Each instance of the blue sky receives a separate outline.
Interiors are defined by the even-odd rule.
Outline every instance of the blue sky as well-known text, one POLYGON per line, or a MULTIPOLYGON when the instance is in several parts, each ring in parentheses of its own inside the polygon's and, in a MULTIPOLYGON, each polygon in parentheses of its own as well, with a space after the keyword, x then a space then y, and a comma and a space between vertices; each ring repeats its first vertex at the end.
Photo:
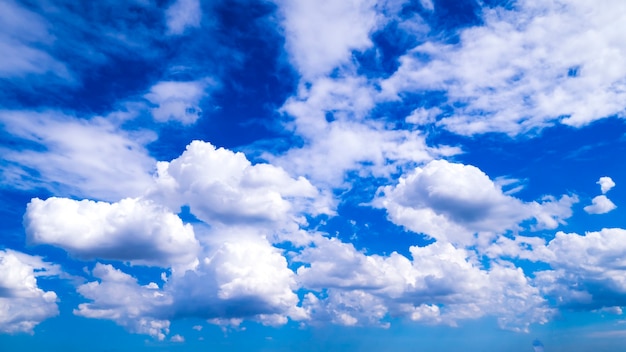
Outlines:
POLYGON ((623 35, 626 3, 617 0, 507 1, 438 0, 264 1, 143 0, 82 2, 3 0, 0 7, 0 351, 231 351, 352 350, 375 351, 615 351, 626 334, 623 308, 626 304, 626 224, 622 215, 626 169, 621 159, 626 151, 626 40, 623 35))

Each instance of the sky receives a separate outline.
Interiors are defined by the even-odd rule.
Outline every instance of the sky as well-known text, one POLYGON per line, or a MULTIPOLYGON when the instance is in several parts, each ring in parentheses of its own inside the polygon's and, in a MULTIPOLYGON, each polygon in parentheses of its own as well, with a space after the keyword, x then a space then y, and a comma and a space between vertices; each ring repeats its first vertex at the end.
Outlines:
POLYGON ((614 351, 622 348, 626 332, 626 223, 622 211, 626 206, 626 65, 626 2, 619 0, 262 0, 136 0, 132 1, 0 0, 0 351, 527 351, 614 351))

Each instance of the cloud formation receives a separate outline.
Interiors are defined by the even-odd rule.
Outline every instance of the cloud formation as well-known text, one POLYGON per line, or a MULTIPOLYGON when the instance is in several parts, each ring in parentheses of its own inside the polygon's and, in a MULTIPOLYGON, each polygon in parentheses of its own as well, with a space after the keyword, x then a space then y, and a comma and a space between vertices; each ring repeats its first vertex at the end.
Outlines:
POLYGON ((467 28, 460 32, 458 45, 429 41, 421 43, 400 58, 400 67, 391 77, 382 82, 383 92, 392 100, 405 93, 424 91, 445 91, 448 105, 454 113, 440 114, 437 124, 457 134, 472 135, 490 132, 501 132, 514 135, 560 123, 572 126, 582 126, 610 116, 623 116, 625 95, 623 87, 626 70, 618 65, 626 56, 626 42, 614 26, 626 13, 626 7, 622 2, 608 0, 599 5, 577 0, 556 2, 517 1, 511 8, 498 7, 481 9, 483 25, 467 28))
POLYGON ((104 259, 129 261, 135 264, 154 265, 166 267, 174 265, 192 265, 196 259, 199 245, 191 225, 183 223, 179 217, 153 202, 139 199, 127 198, 115 203, 97 202, 86 200, 78 201, 70 199, 53 197, 43 200, 35 198, 28 204, 24 220, 28 240, 35 244, 49 244, 63 248, 76 257, 84 259, 104 259))
POLYGON ((32 333, 35 326, 45 319, 58 315, 57 296, 54 291, 45 291, 38 287, 37 278, 60 274, 59 268, 55 265, 44 262, 41 258, 10 250, 0 250, 0 298, 0 332, 13 334, 19 332, 32 333))
POLYGON ((378 196, 374 203, 378 207, 386 209, 390 220, 412 231, 425 234, 438 240, 465 245, 488 242, 493 239, 495 234, 503 233, 509 230, 517 230, 521 222, 528 219, 535 219, 538 228, 555 228, 571 215, 571 207, 578 199, 574 196, 564 196, 559 200, 547 198, 541 203, 533 202, 527 203, 504 193, 489 177, 476 167, 442 160, 434 160, 406 175, 400 178, 397 185, 381 187, 378 191, 378 196))

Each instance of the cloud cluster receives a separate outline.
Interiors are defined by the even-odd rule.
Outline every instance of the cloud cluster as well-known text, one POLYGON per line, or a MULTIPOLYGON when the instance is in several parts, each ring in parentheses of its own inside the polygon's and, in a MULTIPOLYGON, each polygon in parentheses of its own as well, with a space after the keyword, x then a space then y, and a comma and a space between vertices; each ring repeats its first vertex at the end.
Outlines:
MULTIPOLYGON (((517 198, 476 166, 444 160, 461 152, 461 148, 429 144, 428 127, 441 127, 462 135, 501 131, 512 136, 556 123, 581 126, 606 116, 623 114, 625 41, 614 24, 626 11, 625 5, 607 0, 597 7, 573 0, 560 3, 521 1, 511 8, 484 8, 483 25, 460 30, 458 44, 427 40, 400 57, 397 71, 376 79, 361 73, 357 56, 374 47, 373 34, 395 18, 404 6, 404 1, 276 1, 287 56, 300 75, 296 93, 286 99, 280 110, 284 128, 298 144, 275 153, 257 151, 266 162, 253 162, 244 154, 197 140, 189 143, 181 155, 169 161, 155 161, 146 146, 158 136, 132 126, 148 114, 158 123, 176 122, 184 129, 197 122, 213 79, 195 77, 159 79, 119 100, 121 110, 105 116, 78 116, 53 110, 0 110, 1 131, 19 142, 20 148, 1 147, 2 183, 21 189, 45 188, 58 197, 30 200, 23 221, 30 244, 57 246, 88 265, 87 280, 75 288, 85 300, 73 312, 80 317, 111 320, 130 331, 166 340, 172 320, 190 317, 230 326, 249 320, 272 326, 289 322, 388 326, 391 318, 454 326, 466 320, 494 316, 502 328, 526 332, 531 324, 545 322, 560 308, 598 309, 624 306, 626 229, 607 229, 582 235, 559 232, 551 239, 543 239, 572 216, 577 195, 548 196, 532 201, 517 198), (342 192, 365 182, 362 206, 384 209, 390 222, 433 240, 428 245, 408 247, 408 254, 370 254, 323 232, 324 220, 340 212, 342 192), (411 93, 443 91, 444 105, 435 108, 407 103, 400 119, 384 104, 403 103, 411 93), (143 285, 136 273, 142 264, 164 270, 161 279, 143 285), (524 272, 515 260, 543 263, 550 268, 524 272)), ((0 51, 6 47, 9 59, 0 68, 0 77, 14 79, 50 73, 68 82, 84 67, 67 65, 58 57, 71 21, 88 24, 90 17, 75 14, 63 0, 52 9, 65 9, 69 19, 57 18, 54 32, 43 17, 10 1, 0 5, 0 51)), ((184 38, 203 23, 202 4, 196 0, 177 0, 158 10, 149 2, 124 6, 120 21, 109 21, 103 11, 94 11, 94 28, 78 31, 85 37, 99 30, 108 35, 98 36, 102 51, 83 43, 88 63, 102 63, 131 50, 150 56, 157 37, 184 38), (136 7, 157 17, 158 28, 132 18, 136 7), (137 34, 122 35, 135 22, 137 34)), ((39 288, 36 277, 57 275, 62 269, 37 257, 2 249, 0 259, 0 299, 0 333, 31 332, 39 322, 57 314, 56 293, 39 288)), ((583 210, 598 215, 616 207, 604 194, 616 185, 610 177, 598 180, 602 192, 583 210)), ((425 32, 423 19, 415 15, 397 26, 407 36, 425 32)), ((432 1, 423 0, 423 11, 437 11, 432 1)), ((169 341, 184 342, 183 336, 175 334, 169 341)))
POLYGON ((434 160, 404 176, 400 178, 397 185, 380 187, 374 204, 387 210, 390 220, 412 231, 425 234, 438 240, 465 245, 489 243, 497 234, 519 229, 519 224, 524 220, 535 219, 537 228, 555 228, 572 214, 571 207, 578 199, 574 196, 564 196, 559 200, 548 198, 541 203, 535 202, 527 203, 504 193, 489 177, 476 167, 442 160, 434 160))
POLYGON ((400 317, 429 324, 445 324, 454 326, 461 320, 478 318, 487 315, 497 315, 500 327, 516 330, 527 330, 530 323, 544 323, 553 312, 539 292, 521 270, 506 262, 494 262, 489 269, 482 268, 475 252, 457 248, 449 243, 437 242, 424 247, 410 246, 411 260, 395 252, 388 256, 369 255, 356 251, 353 246, 333 239, 320 238, 315 242, 317 246, 304 249, 294 260, 306 263, 297 270, 298 280, 303 287, 315 290, 317 294, 309 293, 302 304, 315 321, 330 321, 343 325, 386 325, 385 317, 400 317), (321 295, 322 290, 327 292, 327 296, 321 295))
POLYGON ((519 1, 509 8, 482 8, 482 25, 461 30, 458 44, 452 44, 429 41, 422 43, 400 58, 400 68, 388 79, 381 82, 383 92, 391 99, 399 99, 402 94, 423 91, 444 91, 452 113, 439 114, 437 124, 453 132, 464 135, 492 132, 502 132, 515 135, 561 122, 571 126, 581 126, 609 116, 623 116, 624 107, 626 70, 618 64, 626 58, 626 42, 615 26, 626 13, 626 6, 620 1, 608 0, 592 5, 582 0, 555 1, 519 1))

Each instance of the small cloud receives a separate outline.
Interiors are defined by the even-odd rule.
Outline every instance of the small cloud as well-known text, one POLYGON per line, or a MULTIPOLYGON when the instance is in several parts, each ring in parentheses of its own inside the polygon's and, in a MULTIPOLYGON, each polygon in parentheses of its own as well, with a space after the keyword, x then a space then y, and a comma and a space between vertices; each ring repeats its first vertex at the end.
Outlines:
POLYGON ((168 30, 168 34, 175 35, 181 35, 189 28, 196 28, 200 26, 202 14, 200 3, 198 0, 178 0, 167 9, 166 14, 166 19, 168 30))
POLYGON ((170 340, 173 342, 181 343, 185 341, 184 337, 178 334, 172 336, 170 340))
POLYGON ((597 183, 598 184, 600 185, 602 193, 605 194, 611 189, 615 186, 615 184, 613 180, 609 177, 606 176, 602 177, 601 177, 597 183))
POLYGON ((199 331, 200 331, 204 328, 200 325, 195 325, 197 326, 193 326, 193 329, 199 331))
POLYGON ((590 214, 602 214, 607 213, 616 208, 616 205, 604 195, 600 195, 592 199, 592 204, 585 207, 584 208, 585 211, 590 214))

